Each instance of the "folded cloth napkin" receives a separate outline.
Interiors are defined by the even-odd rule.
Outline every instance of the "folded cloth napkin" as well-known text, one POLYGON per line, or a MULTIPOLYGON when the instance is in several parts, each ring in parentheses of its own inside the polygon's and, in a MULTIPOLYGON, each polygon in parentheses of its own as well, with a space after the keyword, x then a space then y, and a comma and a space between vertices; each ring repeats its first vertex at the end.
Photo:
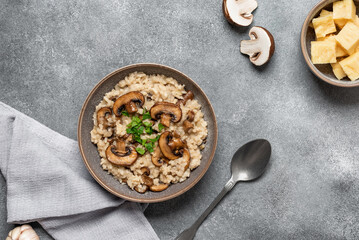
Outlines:
POLYGON ((46 231, 56 239, 159 239, 143 213, 143 206, 137 203, 127 202, 110 194, 97 184, 90 175, 82 161, 76 141, 70 139, 48 128, 31 118, 0 102, 0 170, 5 179, 7 188, 7 222, 12 223, 23 223, 36 221, 40 223, 46 231))

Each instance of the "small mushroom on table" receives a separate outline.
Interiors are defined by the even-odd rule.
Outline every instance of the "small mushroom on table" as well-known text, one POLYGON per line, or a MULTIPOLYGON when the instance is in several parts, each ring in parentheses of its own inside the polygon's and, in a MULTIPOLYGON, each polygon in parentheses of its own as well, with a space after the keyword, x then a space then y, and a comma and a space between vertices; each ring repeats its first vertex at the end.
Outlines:
POLYGON ((150 110, 150 114, 153 119, 156 120, 161 119, 161 124, 165 125, 164 126, 168 127, 170 126, 170 122, 172 122, 176 123, 180 121, 182 117, 182 112, 181 108, 177 105, 172 103, 166 102, 159 102, 155 104, 154 104, 150 110))
POLYGON ((101 125, 105 128, 112 126, 111 125, 108 121, 108 116, 109 118, 112 114, 112 112, 111 108, 107 107, 103 107, 97 111, 97 123, 98 125, 103 124, 101 125))
POLYGON ((137 159, 138 155, 134 147, 132 146, 127 146, 126 148, 126 142, 121 139, 117 140, 116 141, 116 145, 110 145, 106 150, 106 156, 108 160, 112 163, 116 165, 123 166, 131 166, 137 159))
POLYGON ((252 23, 253 19, 253 17, 252 12, 256 9, 258 5, 256 0, 223 0, 223 11, 224 15, 228 21, 230 23, 237 26, 248 26, 252 23))
POLYGON ((121 116, 122 112, 122 111, 126 110, 129 113, 134 113, 138 110, 137 106, 142 107, 145 101, 145 98, 142 93, 141 93, 137 91, 133 91, 119 97, 115 102, 113 106, 113 111, 116 116, 121 116))
POLYGON ((274 53, 275 49, 275 44, 274 39, 272 35, 269 31, 262 27, 255 26, 250 30, 249 35, 251 40, 245 40, 241 41, 241 45, 240 49, 241 53, 249 55, 250 60, 254 65, 259 66, 263 65, 268 62, 274 53))

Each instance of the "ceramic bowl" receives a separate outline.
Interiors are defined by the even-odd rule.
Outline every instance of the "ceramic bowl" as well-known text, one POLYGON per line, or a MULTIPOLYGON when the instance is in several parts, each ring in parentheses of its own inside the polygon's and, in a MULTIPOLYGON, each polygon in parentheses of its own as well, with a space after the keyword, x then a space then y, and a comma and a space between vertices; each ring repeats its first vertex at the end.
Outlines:
MULTIPOLYGON (((330 84, 341 87, 355 87, 359 86, 359 80, 354 81, 350 81, 347 77, 342 80, 338 80, 335 76, 333 72, 330 64, 318 64, 314 65, 311 60, 311 56, 310 49, 311 41, 316 41, 314 29, 309 26, 313 19, 319 15, 322 9, 324 9, 332 11, 332 4, 338 0, 322 0, 310 11, 303 25, 301 33, 301 46, 303 55, 307 64, 313 73, 322 80, 330 84)), ((357 7, 357 14, 359 10, 359 0, 354 0, 357 7)))
POLYGON ((189 190, 201 179, 208 169, 214 156, 217 143, 217 124, 215 114, 212 106, 209 100, 201 88, 192 80, 187 76, 177 70, 166 66, 155 64, 136 64, 121 68, 111 73, 102 79, 93 89, 89 94, 84 103, 79 117, 78 126, 78 141, 83 160, 90 173, 97 182, 108 191, 117 196, 130 201, 149 203, 165 201, 178 196, 189 190), (189 178, 181 183, 172 184, 169 188, 161 192, 153 192, 149 191, 143 194, 130 189, 127 185, 122 184, 106 171, 101 168, 100 161, 100 157, 98 153, 97 148, 91 141, 90 132, 94 126, 93 118, 93 114, 95 110, 95 106, 99 104, 105 94, 114 88, 117 83, 131 73, 136 71, 148 74, 162 74, 175 79, 181 84, 185 85, 186 90, 190 90, 194 93, 195 97, 202 106, 202 110, 205 119, 208 123, 208 134, 206 146, 202 152, 202 158, 200 166, 193 170, 189 178))

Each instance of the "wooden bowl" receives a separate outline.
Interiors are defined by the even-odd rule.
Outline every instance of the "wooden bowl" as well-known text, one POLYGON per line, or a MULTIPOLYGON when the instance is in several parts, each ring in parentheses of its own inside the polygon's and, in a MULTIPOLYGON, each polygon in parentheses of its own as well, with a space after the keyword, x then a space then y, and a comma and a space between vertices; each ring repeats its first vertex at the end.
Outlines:
POLYGON ((111 73, 102 79, 93 89, 89 94, 84 103, 79 117, 78 126, 78 141, 83 160, 90 173, 97 182, 108 191, 117 196, 130 201, 148 203, 159 202, 171 199, 180 195, 187 191, 191 188, 201 179, 208 169, 214 156, 217 143, 217 124, 215 114, 212 105, 203 91, 194 81, 182 73, 172 68, 166 66, 155 64, 136 64, 121 68, 111 73), (95 108, 102 99, 105 94, 114 88, 117 83, 131 73, 136 71, 148 74, 162 74, 175 79, 181 84, 185 85, 186 90, 191 90, 194 94, 196 99, 202 106, 202 110, 204 117, 208 124, 208 134, 206 146, 202 152, 202 158, 200 166, 191 172, 190 177, 181 183, 171 184, 169 188, 161 192, 153 192, 149 191, 143 194, 130 189, 127 185, 122 184, 106 171, 101 168, 100 161, 100 157, 98 153, 97 148, 91 141, 90 132, 94 126, 93 115, 95 108))
MULTIPOLYGON (((307 64, 313 73, 318 77, 324 81, 330 84, 341 87, 355 87, 359 86, 359 80, 354 81, 350 81, 347 77, 342 80, 338 80, 335 76, 333 72, 330 64, 320 64, 314 65, 311 60, 311 56, 310 49, 311 41, 315 41, 315 34, 314 29, 309 26, 313 19, 319 15, 321 10, 324 9, 332 11, 332 3, 338 0, 322 0, 310 11, 303 25, 301 33, 301 46, 303 55, 307 64)), ((357 7, 357 14, 359 10, 359 0, 354 0, 357 7)))

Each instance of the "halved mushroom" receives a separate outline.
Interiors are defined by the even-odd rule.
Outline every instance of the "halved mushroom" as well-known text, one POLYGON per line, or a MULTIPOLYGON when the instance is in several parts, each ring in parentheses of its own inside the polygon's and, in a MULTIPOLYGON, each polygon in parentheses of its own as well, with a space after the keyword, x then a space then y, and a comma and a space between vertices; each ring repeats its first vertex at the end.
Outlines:
POLYGON ((136 191, 143 194, 144 193, 148 190, 148 186, 146 185, 145 185, 139 184, 141 185, 136 185, 134 188, 136 191))
POLYGON ((195 113, 191 110, 187 112, 187 120, 191 122, 193 121, 195 117, 195 113))
POLYGON ((180 121, 182 117, 182 113, 181 108, 177 105, 172 103, 166 102, 159 102, 155 104, 154 104, 150 110, 150 114, 152 118, 156 120, 161 119, 161 124, 162 124, 167 127, 169 127, 171 121, 175 123, 180 121))
POLYGON ((186 133, 188 133, 190 129, 192 129, 194 126, 195 125, 188 120, 185 120, 183 123, 183 128, 186 133))
POLYGON ((252 40, 245 40, 241 41, 241 45, 240 50, 243 54, 249 55, 250 60, 254 65, 259 66, 263 65, 269 61, 273 54, 275 50, 275 43, 273 37, 269 31, 262 27, 255 26, 250 30, 249 35, 252 40))
POLYGON ((150 186, 150 190, 155 192, 159 192, 164 190, 168 188, 169 185, 167 184, 162 184, 158 185, 154 185, 150 186))
POLYGON ((188 168, 190 164, 190 160, 191 158, 190 153, 188 149, 183 149, 183 157, 184 159, 187 163, 184 169, 186 171, 188 168))
POLYGON ((140 108, 144 104, 145 100, 143 94, 137 91, 133 91, 119 97, 115 102, 113 106, 113 111, 116 116, 121 116, 122 112, 122 111, 126 110, 129 113, 133 113, 137 112, 137 103, 140 108))
POLYGON ((178 100, 176 104, 179 106, 180 106, 180 104, 186 105, 186 104, 188 100, 192 100, 194 99, 194 95, 192 91, 189 90, 186 94, 183 95, 183 99, 178 100))
POLYGON ((97 123, 98 125, 102 124, 104 128, 110 127, 111 125, 108 121, 108 119, 107 118, 112 115, 112 111, 111 108, 105 107, 103 107, 97 111, 97 123))
POLYGON ((106 150, 106 156, 108 160, 112 163, 116 165, 123 166, 131 166, 137 159, 138 155, 134 147, 132 146, 126 147, 125 141, 121 140, 116 140, 116 146, 112 145, 109 146, 106 150))
POLYGON ((249 26, 252 22, 253 21, 253 17, 252 12, 256 9, 258 5, 256 0, 223 0, 223 9, 224 15, 228 21, 230 23, 237 26, 249 26))
POLYGON ((159 140, 159 146, 163 155, 170 160, 174 160, 177 159, 182 156, 182 152, 181 150, 186 147, 186 143, 182 141, 182 140, 178 138, 174 138, 172 133, 168 131, 167 131, 163 133, 162 133, 159 140))
POLYGON ((163 157, 163 155, 159 146, 157 146, 151 158, 152 163, 156 166, 159 167, 161 167, 162 166, 164 162, 161 158, 163 157))

